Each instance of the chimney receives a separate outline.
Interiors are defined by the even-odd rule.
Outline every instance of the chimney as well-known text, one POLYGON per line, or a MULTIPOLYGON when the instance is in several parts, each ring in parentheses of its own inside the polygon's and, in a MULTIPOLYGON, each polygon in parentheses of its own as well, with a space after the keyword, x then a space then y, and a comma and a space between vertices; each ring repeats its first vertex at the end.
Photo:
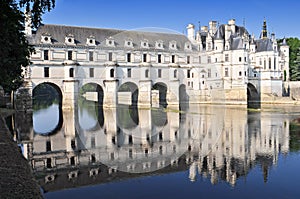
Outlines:
POLYGON ((232 34, 235 34, 235 19, 230 19, 228 22, 228 24, 231 28, 232 34))
POLYGON ((217 27, 217 22, 215 21, 210 21, 209 24, 210 33, 213 35, 216 31, 217 27))
POLYGON ((188 24, 187 28, 186 26, 187 30, 187 36, 189 40, 194 41, 195 39, 195 26, 192 24, 188 24))

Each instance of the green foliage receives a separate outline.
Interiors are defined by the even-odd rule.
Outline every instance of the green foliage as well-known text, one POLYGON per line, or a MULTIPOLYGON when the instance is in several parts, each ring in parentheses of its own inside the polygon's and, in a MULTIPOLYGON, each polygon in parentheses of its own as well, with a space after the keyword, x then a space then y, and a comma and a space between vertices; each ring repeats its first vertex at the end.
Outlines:
POLYGON ((25 20, 24 13, 20 10, 26 7, 26 11, 30 9, 33 17, 33 27, 38 27, 41 23, 41 15, 47 10, 51 10, 54 6, 55 0, 20 0, 18 5, 15 0, 0 0, 0 9, 1 7, 0 16, 0 47, 0 85, 4 88, 5 92, 10 92, 11 90, 15 90, 21 85, 23 80, 22 73, 22 66, 26 66, 30 63, 29 58, 30 54, 33 50, 28 43, 24 33, 24 24, 25 20))

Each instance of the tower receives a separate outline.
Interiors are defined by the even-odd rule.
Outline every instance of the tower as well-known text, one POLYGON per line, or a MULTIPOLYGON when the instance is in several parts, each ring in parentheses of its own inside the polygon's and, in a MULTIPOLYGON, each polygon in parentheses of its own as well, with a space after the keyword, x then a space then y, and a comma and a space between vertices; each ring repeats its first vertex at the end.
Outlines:
POLYGON ((25 35, 28 36, 32 36, 32 18, 31 14, 32 15, 31 11, 26 11, 25 14, 25 35))

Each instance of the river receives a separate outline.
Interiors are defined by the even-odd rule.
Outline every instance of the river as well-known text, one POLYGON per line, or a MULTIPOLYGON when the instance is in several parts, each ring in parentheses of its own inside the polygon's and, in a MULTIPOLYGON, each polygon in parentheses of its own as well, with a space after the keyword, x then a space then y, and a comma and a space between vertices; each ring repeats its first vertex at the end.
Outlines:
POLYGON ((93 102, 82 99, 73 110, 62 110, 57 103, 35 108, 32 114, 16 115, 14 119, 18 142, 22 149, 23 154, 31 166, 45 198, 187 198, 299 198, 300 192, 298 181, 300 177, 300 107, 290 106, 271 106, 250 110, 240 106, 210 105, 191 105, 183 111, 159 108, 145 109, 124 105, 109 109, 104 109, 93 102))

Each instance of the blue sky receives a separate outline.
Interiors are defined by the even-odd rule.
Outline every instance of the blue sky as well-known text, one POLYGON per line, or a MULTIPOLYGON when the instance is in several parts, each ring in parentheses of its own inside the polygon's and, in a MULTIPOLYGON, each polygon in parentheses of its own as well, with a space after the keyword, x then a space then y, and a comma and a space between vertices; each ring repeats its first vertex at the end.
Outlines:
POLYGON ((171 29, 185 34, 187 23, 193 23, 198 27, 199 20, 201 25, 208 25, 209 21, 215 20, 222 24, 227 23, 228 20, 232 18, 236 19, 237 26, 245 23, 246 27, 250 34, 254 33, 255 37, 259 36, 264 18, 267 20, 268 30, 275 33, 277 38, 288 37, 300 37, 300 0, 249 0, 245 1, 241 0, 232 0, 228 1, 214 0, 150 0, 146 1, 142 0, 56 0, 56 8, 43 16, 43 23, 48 24, 58 24, 93 27, 123 29, 127 30, 148 27, 154 27, 171 29))

